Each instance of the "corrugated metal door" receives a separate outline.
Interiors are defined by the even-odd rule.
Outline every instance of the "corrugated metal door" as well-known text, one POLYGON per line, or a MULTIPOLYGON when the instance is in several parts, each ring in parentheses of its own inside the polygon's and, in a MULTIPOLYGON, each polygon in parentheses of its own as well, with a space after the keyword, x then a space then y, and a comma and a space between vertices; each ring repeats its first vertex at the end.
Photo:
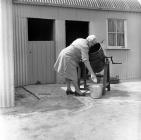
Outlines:
POLYGON ((55 60, 55 48, 54 41, 28 41, 28 54, 27 58, 28 76, 28 83, 31 84, 39 83, 43 84, 48 83, 55 83, 55 72, 53 68, 53 67, 55 60))

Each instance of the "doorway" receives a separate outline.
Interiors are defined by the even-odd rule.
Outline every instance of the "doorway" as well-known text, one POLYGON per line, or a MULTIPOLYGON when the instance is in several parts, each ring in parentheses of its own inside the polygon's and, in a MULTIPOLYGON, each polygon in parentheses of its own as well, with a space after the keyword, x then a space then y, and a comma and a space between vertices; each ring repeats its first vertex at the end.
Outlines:
POLYGON ((27 50, 28 50, 27 54, 28 66, 28 84, 42 84, 55 83, 55 72, 53 71, 53 67, 55 60, 55 52, 54 33, 54 20, 50 19, 31 18, 28 18, 28 46, 27 50))
POLYGON ((89 32, 89 22, 85 21, 78 21, 66 20, 65 24, 66 30, 66 46, 70 45, 72 42, 73 41, 78 38, 86 38, 88 36, 89 32))
MULTIPOLYGON (((66 20, 65 24, 66 30, 66 47, 70 45, 75 39, 80 38, 86 38, 89 34, 89 22, 85 21, 76 21, 66 20)), ((80 74, 81 78, 85 76, 84 74, 85 72, 88 73, 88 70, 85 71, 84 64, 85 63, 80 63, 81 75, 80 74)))

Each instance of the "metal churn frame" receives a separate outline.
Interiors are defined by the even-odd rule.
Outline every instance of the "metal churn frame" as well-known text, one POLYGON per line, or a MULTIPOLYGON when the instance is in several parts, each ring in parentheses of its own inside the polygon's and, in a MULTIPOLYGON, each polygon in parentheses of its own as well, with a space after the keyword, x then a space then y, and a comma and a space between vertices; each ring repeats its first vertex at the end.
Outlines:
MULTIPOLYGON (((104 72, 103 76, 102 74, 96 74, 97 78, 99 77, 100 78, 104 77, 103 78, 103 83, 102 81, 103 86, 102 95, 104 95, 106 91, 106 87, 109 92, 111 88, 110 85, 110 59, 113 65, 114 64, 123 64, 121 63, 117 63, 113 61, 113 56, 107 57, 106 55, 105 57, 104 68, 104 72)), ((87 79, 91 76, 86 73, 87 69, 84 64, 85 63, 81 62, 81 65, 83 65, 83 77, 81 78, 81 70, 79 69, 78 71, 79 75, 78 82, 79 88, 82 90, 87 90, 89 89, 87 83, 87 79), (79 87, 81 86, 81 80, 82 78, 84 82, 83 84, 85 85, 83 87, 79 87)))

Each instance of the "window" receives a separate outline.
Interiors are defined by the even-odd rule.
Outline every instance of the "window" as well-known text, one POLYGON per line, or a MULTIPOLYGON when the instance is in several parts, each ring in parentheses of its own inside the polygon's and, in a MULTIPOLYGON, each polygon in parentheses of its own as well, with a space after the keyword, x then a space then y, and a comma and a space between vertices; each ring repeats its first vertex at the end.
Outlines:
POLYGON ((108 19, 108 47, 115 49, 118 48, 125 48, 125 20, 123 19, 108 19))
POLYGON ((53 39, 54 28, 53 24, 54 26, 54 21, 50 19, 44 19, 32 18, 28 18, 28 41, 52 41, 53 39))

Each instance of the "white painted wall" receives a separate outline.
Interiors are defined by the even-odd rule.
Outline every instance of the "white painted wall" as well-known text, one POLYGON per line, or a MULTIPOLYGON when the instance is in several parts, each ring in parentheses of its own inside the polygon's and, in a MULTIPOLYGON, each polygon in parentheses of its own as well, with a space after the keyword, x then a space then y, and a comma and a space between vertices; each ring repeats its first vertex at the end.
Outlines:
POLYGON ((15 96, 14 87, 14 70, 13 49, 13 30, 12 13, 12 0, 0 0, 0 107, 13 107, 15 104, 14 100, 15 96))
MULTIPOLYGON (((65 48, 65 20, 70 20, 89 21, 90 25, 89 30, 90 34, 96 34, 97 37, 99 41, 104 40, 103 47, 106 48, 107 44, 107 33, 106 22, 107 18, 119 18, 126 19, 127 21, 127 46, 130 50, 106 50, 106 54, 109 56, 113 56, 114 60, 120 62, 122 62, 122 65, 110 65, 111 74, 112 76, 119 75, 122 80, 136 79, 141 78, 141 61, 140 57, 141 53, 141 39, 140 41, 141 32, 140 34, 141 28, 141 13, 136 13, 109 11, 88 10, 84 9, 64 8, 55 7, 41 6, 16 5, 15 5, 14 9, 15 13, 15 17, 19 19, 24 18, 31 17, 40 18, 55 19, 55 33, 56 55, 56 59, 61 49, 65 48)), ((62 81, 62 80, 58 75, 57 78, 57 82, 62 81)), ((18 47, 19 47, 16 42, 15 44, 17 48, 18 47)), ((23 40, 22 37, 19 41, 23 40)))

